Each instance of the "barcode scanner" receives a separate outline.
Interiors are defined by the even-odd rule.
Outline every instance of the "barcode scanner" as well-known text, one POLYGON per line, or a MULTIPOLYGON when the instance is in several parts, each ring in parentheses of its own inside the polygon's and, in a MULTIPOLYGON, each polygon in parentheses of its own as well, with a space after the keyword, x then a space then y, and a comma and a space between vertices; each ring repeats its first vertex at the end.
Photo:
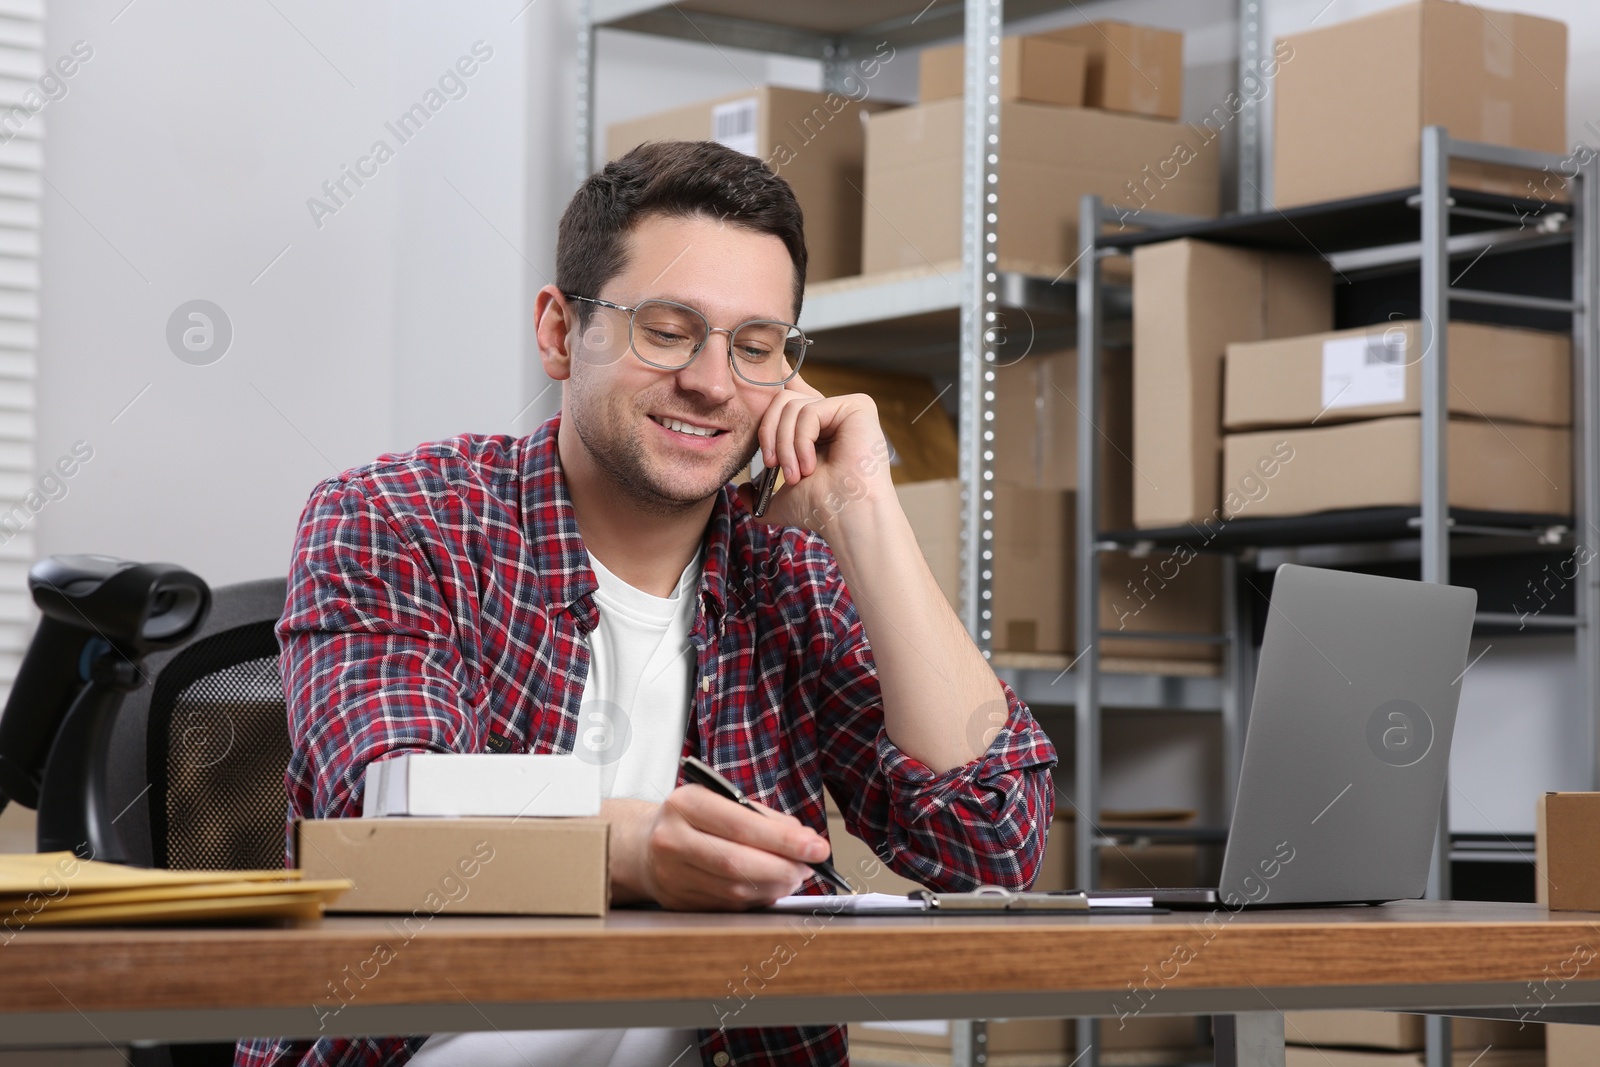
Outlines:
POLYGON ((151 653, 180 645, 196 632, 210 610, 211 594, 205 581, 182 567, 166 563, 137 563, 108 556, 83 554, 49 557, 32 566, 27 585, 42 617, 25 654, 0 720, 0 810, 8 799, 38 811, 38 848, 40 852, 70 850, 85 858, 125 862, 126 852, 115 835, 107 794, 107 757, 112 725, 123 695, 145 683, 138 661, 151 653))

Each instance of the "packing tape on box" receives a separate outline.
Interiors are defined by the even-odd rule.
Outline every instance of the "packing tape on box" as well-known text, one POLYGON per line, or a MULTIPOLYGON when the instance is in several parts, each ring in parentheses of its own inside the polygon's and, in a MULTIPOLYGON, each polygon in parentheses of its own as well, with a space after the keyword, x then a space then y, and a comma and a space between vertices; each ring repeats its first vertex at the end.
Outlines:
POLYGON ((1515 43, 1515 25, 1516 15, 1512 12, 1477 9, 1483 21, 1482 34, 1482 51, 1484 71, 1492 77, 1510 79, 1514 76, 1517 50, 1515 43))

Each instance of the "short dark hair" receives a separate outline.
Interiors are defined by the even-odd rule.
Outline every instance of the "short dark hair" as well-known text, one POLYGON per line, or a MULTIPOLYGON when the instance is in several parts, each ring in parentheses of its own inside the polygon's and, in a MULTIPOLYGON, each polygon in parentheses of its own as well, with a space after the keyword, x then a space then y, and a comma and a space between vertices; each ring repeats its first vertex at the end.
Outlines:
MULTIPOLYGON (((802 211, 788 183, 757 158, 712 141, 657 141, 641 144, 588 177, 573 196, 560 219, 556 252, 556 286, 565 292, 593 297, 626 267, 625 235, 642 219, 656 214, 674 217, 707 216, 781 238, 794 265, 793 307, 798 319, 807 267, 802 211)), ((579 304, 579 323, 586 323, 594 305, 579 304)))

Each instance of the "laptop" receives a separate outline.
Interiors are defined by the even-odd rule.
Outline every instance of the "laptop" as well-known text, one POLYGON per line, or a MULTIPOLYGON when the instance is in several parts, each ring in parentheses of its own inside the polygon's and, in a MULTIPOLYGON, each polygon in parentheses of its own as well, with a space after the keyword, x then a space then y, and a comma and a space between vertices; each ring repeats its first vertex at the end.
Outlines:
POLYGON ((1156 907, 1192 908, 1371 903, 1422 897, 1426 889, 1477 598, 1473 589, 1286 564, 1278 567, 1265 628, 1233 815, 1217 889, 1091 891, 1093 899, 1149 898, 1156 907))

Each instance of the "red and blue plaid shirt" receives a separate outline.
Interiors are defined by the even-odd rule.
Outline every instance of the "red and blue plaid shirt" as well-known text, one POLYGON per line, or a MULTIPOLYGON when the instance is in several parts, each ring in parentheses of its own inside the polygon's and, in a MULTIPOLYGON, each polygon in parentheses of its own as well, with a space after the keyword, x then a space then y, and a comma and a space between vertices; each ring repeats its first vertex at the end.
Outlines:
MULTIPOLYGON (((467 435, 387 456, 319 484, 303 513, 293 554, 287 607, 277 627, 293 751, 286 775, 291 819, 358 816, 365 767, 400 752, 573 752, 589 655, 585 637, 597 626, 596 587, 557 453, 558 414, 529 437, 467 435)), ((1002 683, 1009 714, 984 755, 964 766, 939 774, 899 749, 887 736, 873 652, 833 556, 823 539, 798 528, 769 526, 755 519, 729 485, 719 492, 708 524, 692 641, 698 653, 691 716, 683 751, 704 758, 751 796, 826 835, 825 787, 836 801, 849 828, 900 874, 939 890, 964 890, 987 884, 1023 889, 1033 882, 1052 814, 1054 748, 1023 703, 1002 683)), ((737 1065, 840 1065, 848 1061, 843 1027, 719 1028, 712 1017, 698 1035, 704 1064, 725 1051, 737 1065)), ((421 1046, 425 1036, 241 1041, 237 1065, 401 1065, 421 1046)), ((826 891, 814 878, 801 891, 826 891)))

